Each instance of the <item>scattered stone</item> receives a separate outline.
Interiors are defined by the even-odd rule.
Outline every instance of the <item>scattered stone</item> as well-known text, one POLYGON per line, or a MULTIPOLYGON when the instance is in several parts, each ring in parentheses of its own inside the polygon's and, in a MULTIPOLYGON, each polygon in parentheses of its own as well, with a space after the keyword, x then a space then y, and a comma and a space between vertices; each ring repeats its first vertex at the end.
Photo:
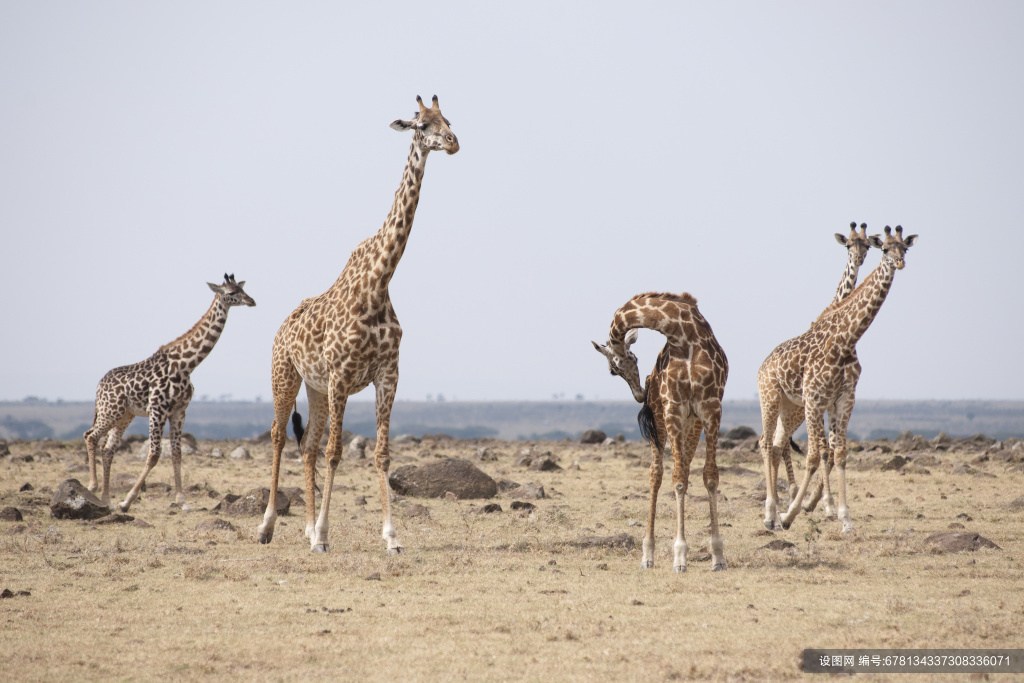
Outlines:
POLYGON ((476 510, 476 513, 481 514, 485 514, 498 513, 503 512, 501 506, 497 503, 489 503, 476 510))
POLYGON ((153 528, 153 525, 138 518, 136 518, 131 524, 136 527, 143 528, 153 528))
POLYGON ((16 592, 6 588, 0 593, 0 599, 8 599, 16 597, 27 597, 32 596, 30 592, 25 590, 21 590, 16 592))
POLYGON ((214 447, 209 454, 213 458, 224 458, 223 451, 219 447, 214 447))
POLYGON ((0 521, 17 522, 23 521, 23 516, 20 510, 15 507, 4 507, 0 512, 0 521))
POLYGON ((913 464, 925 467, 935 467, 941 465, 942 461, 934 455, 926 454, 913 458, 913 464))
POLYGON ((969 514, 965 513, 962 512, 957 515, 957 519, 960 519, 966 521, 973 521, 973 519, 969 514))
POLYGON ((791 548, 795 548, 795 544, 786 540, 777 538, 762 547, 762 549, 775 550, 786 550, 791 548))
MULTIPOLYGON (((251 490, 227 506, 226 513, 233 516, 255 516, 264 514, 270 499, 270 488, 263 487, 251 490)), ((279 490, 275 502, 275 507, 278 515, 288 514, 291 502, 287 495, 279 490)))
POLYGON ((757 432, 749 426, 740 425, 732 428, 725 432, 724 437, 728 439, 739 441, 758 436, 757 432))
POLYGON ((365 577, 365 580, 372 581, 381 581, 381 576, 380 572, 375 572, 365 577))
POLYGON ((957 522, 953 522, 949 524, 947 528, 952 529, 965 529, 965 526, 961 523, 957 522))
POLYGON ((595 564, 595 569, 603 571, 607 571, 608 567, 607 563, 600 563, 596 565, 595 564))
POLYGON ((219 518, 215 518, 211 520, 205 520, 197 524, 194 528, 198 531, 218 531, 222 530, 227 531, 235 531, 236 527, 230 522, 224 519, 219 518))
POLYGON ((529 465, 529 469, 535 471, 551 471, 562 470, 563 468, 558 465, 554 458, 548 455, 533 458, 529 465))
POLYGON ((362 506, 367 504, 367 500, 365 496, 361 495, 359 496, 355 496, 353 501, 354 505, 362 506))
POLYGON ((943 445, 947 446, 953 441, 948 435, 941 431, 937 436, 930 440, 930 444, 933 446, 943 445))
POLYGON ((903 473, 908 474, 931 475, 931 471, 916 462, 912 462, 904 466, 900 471, 903 473))
POLYGON ((411 434, 403 434, 389 440, 391 444, 401 445, 410 444, 417 444, 421 443, 421 439, 411 434))
POLYGON ((908 461, 907 458, 900 455, 895 455, 883 464, 880 469, 883 471, 898 471, 906 465, 908 461))
POLYGON ((228 493, 223 496, 223 497, 213 509, 213 511, 226 511, 229 506, 240 498, 240 495, 228 493))
POLYGON ((536 509, 535 505, 531 503, 522 501, 513 501, 509 507, 514 511, 521 511, 530 512, 536 509))
POLYGON ((925 538, 924 543, 935 546, 936 552, 949 553, 967 551, 973 552, 981 548, 988 548, 1001 549, 997 544, 979 534, 972 532, 947 531, 935 533, 925 538))
POLYGON ((136 519, 134 516, 129 515, 117 512, 114 512, 96 520, 95 521, 96 524, 122 524, 132 522, 136 519))
POLYGON ((614 548, 633 549, 636 544, 634 538, 627 533, 623 533, 607 536, 585 536, 581 537, 576 541, 570 544, 576 547, 583 548, 597 547, 614 548))
POLYGON ((419 466, 415 465, 405 465, 394 470, 389 479, 393 490, 399 494, 419 497, 438 498, 450 491, 460 499, 492 498, 497 492, 497 483, 488 475, 480 470, 468 460, 457 458, 446 458, 438 462, 419 466))
MULTIPOLYGON (((112 476, 110 482, 110 490, 113 492, 127 492, 134 486, 139 476, 126 472, 119 472, 112 476)), ((143 493, 147 490, 145 482, 141 490, 143 493)))
POLYGON ((1024 508, 1024 495, 1022 495, 1010 503, 1009 503, 1008 507, 1011 509, 1019 509, 1024 508))
POLYGON ((61 483, 54 493, 50 503, 51 516, 60 519, 81 519, 92 520, 107 516, 110 512, 109 507, 103 503, 76 479, 67 479, 61 483))
POLYGON ((301 506, 305 507, 305 501, 303 497, 304 491, 301 487, 292 486, 294 487, 283 487, 279 488, 279 492, 285 494, 293 505, 301 506))
POLYGON ((368 442, 365 437, 356 435, 351 439, 345 452, 345 459, 365 459, 368 442))
POLYGON ((19 489, 19 492, 24 492, 31 491, 35 490, 31 483, 26 483, 22 485, 19 489))
POLYGON ((600 430, 585 430, 580 438, 580 444, 600 444, 604 442, 607 437, 606 433, 600 430))
POLYGON ((489 447, 479 447, 476 451, 476 459, 483 462, 494 461, 498 459, 497 455, 491 451, 489 447))
POLYGON ((496 480, 496 483, 499 491, 504 492, 520 488, 520 484, 505 478, 500 478, 496 480))
POLYGON ((544 488, 541 484, 531 482, 522 485, 515 490, 515 494, 517 497, 529 499, 542 499, 546 498, 546 494, 544 488))
POLYGON ((419 517, 430 518, 430 514, 429 509, 422 505, 416 504, 411 504, 405 507, 405 515, 412 518, 419 517))
POLYGON ((249 452, 246 448, 242 446, 238 446, 229 454, 229 458, 236 461, 251 460, 251 456, 249 452))
MULTIPOLYGON (((190 439, 183 435, 180 441, 181 451, 182 455, 192 455, 196 453, 194 437, 190 439)), ((136 452, 134 459, 143 461, 148 459, 150 452, 150 440, 146 439, 136 452)), ((169 457, 171 452, 170 440, 167 437, 160 440, 160 452, 161 458, 169 457)))

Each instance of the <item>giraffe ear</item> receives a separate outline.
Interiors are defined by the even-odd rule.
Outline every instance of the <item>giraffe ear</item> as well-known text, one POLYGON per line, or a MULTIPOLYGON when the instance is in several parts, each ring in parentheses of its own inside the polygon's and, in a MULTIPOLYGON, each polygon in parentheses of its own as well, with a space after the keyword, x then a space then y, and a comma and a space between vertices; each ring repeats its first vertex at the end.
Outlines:
POLYGON ((395 130, 402 132, 409 130, 415 127, 415 124, 409 121, 401 120, 394 120, 390 125, 390 127, 395 130))
POLYGON ((606 346, 599 344, 596 342, 592 341, 592 344, 596 350, 604 356, 609 358, 609 352, 606 346))
POLYGON ((906 247, 911 247, 917 241, 918 235, 914 234, 907 237, 904 240, 906 247))
POLYGON ((237 282, 235 283, 238 288, 240 289, 244 288, 244 286, 246 281, 240 281, 242 282, 237 282))
POLYGON ((222 292, 222 287, 213 283, 207 282, 209 283, 207 283, 211 290, 218 294, 222 292))
POLYGON ((625 334, 624 340, 624 344, 627 349, 638 340, 638 329, 634 328, 625 334))
POLYGON ((847 237, 839 233, 835 233, 834 236, 837 242, 844 247, 847 246, 847 241, 848 243, 847 237))
POLYGON ((874 247, 879 248, 877 249, 882 249, 884 243, 880 235, 873 235, 868 238, 869 243, 874 247))

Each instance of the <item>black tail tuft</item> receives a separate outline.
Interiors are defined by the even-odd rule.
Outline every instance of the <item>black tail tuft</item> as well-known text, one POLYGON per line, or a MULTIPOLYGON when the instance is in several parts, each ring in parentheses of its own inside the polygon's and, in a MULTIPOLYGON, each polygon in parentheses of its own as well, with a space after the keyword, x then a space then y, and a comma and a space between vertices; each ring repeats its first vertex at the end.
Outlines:
POLYGON ((790 443, 791 449, 802 455, 804 454, 803 452, 797 443, 791 438, 790 439, 790 443))
POLYGON ((300 414, 295 410, 292 416, 292 425, 295 436, 301 450, 304 429, 302 419, 300 414))
POLYGON ((658 434, 653 412, 646 401, 638 415, 638 424, 642 437, 652 443, 659 452, 663 449, 658 434))

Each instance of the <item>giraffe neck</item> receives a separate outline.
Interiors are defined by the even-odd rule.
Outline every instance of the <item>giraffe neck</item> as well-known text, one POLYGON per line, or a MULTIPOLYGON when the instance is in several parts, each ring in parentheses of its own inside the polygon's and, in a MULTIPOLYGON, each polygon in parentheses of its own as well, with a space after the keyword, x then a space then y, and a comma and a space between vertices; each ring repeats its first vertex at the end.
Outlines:
POLYGON ((687 346, 692 342, 684 332, 682 323, 700 316, 695 307, 696 301, 691 295, 638 295, 615 313, 609 335, 609 347, 618 354, 624 353, 624 336, 630 329, 639 328, 651 329, 664 335, 669 343, 678 346, 687 346))
POLYGON ((843 276, 837 288, 832 304, 838 303, 846 298, 855 288, 859 270, 859 266, 856 262, 853 254, 851 250, 843 276))
POLYGON ((885 259, 880 263, 842 304, 834 310, 842 321, 843 332, 841 336, 845 339, 847 347, 853 348, 870 326, 885 300, 893 282, 895 267, 885 259))
POLYGON ((394 202, 382 227, 371 240, 371 247, 376 253, 376 262, 382 272, 378 280, 381 288, 386 289, 404 252, 409 236, 418 204, 428 150, 420 147, 414 139, 412 144, 399 188, 396 190, 394 202))
POLYGON ((222 333, 226 322, 229 308, 223 304, 220 296, 215 296, 214 300, 207 312, 189 331, 175 340, 161 347, 172 360, 179 360, 183 369, 187 372, 191 372, 196 367, 207 357, 214 347, 222 333))

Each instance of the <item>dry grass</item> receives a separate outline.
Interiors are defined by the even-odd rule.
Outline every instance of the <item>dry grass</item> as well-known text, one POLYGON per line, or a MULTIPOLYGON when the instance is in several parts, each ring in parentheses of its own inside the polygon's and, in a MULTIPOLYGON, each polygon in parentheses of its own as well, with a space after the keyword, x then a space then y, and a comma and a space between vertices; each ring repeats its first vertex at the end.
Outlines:
MULTIPOLYGON (((558 456, 563 467, 581 458, 580 470, 535 473, 513 466, 520 443, 488 442, 499 460, 477 464, 491 475, 543 484, 549 495, 528 515, 510 511, 511 494, 498 496, 503 513, 476 514, 480 501, 420 500, 430 517, 407 517, 398 501, 395 523, 407 552, 395 558, 384 555, 374 471, 358 460, 342 463, 332 504, 331 554, 312 555, 304 538, 301 506, 279 521, 274 543, 263 547, 254 540, 258 518, 229 518, 238 530, 197 530, 198 523, 218 518, 204 493, 190 495, 191 512, 176 510, 164 493, 145 493, 130 512, 153 528, 53 520, 44 487, 54 488, 81 459, 81 443, 11 444, 12 454, 36 453, 34 462, 0 461, 0 506, 16 505, 26 516, 23 523, 0 522, 0 588, 31 592, 0 601, 0 670, 5 680, 208 679, 232 676, 264 680, 327 678, 439 680, 777 679, 799 677, 798 659, 805 647, 1016 647, 1024 630, 1024 511, 1006 505, 1024 489, 1024 475, 994 461, 976 465, 982 475, 954 475, 951 470, 968 456, 945 453, 930 475, 858 470, 850 474, 855 535, 838 534, 838 523, 817 513, 799 517, 792 530, 772 535, 763 531, 754 478, 723 473, 721 513, 729 571, 714 573, 700 557, 708 542, 706 502, 688 503, 689 573, 671 573, 672 493, 667 485, 661 495, 656 569, 640 571, 640 549, 578 548, 573 542, 584 536, 630 533, 639 544, 647 502, 647 470, 637 465, 644 446, 584 447, 566 443, 538 444, 558 456), (956 522, 995 541, 1002 549, 935 555, 922 540, 956 522), (796 545, 780 552, 761 548, 776 537, 796 545), (28 481, 37 491, 17 492, 28 481)), ((205 456, 215 444, 227 453, 235 444, 205 443, 184 465, 185 482, 236 494, 268 483, 267 447, 248 444, 256 459, 241 464, 205 456)), ((397 461, 426 462, 441 454, 472 458, 478 443, 446 442, 396 447, 397 461)), ((301 464, 289 460, 283 486, 301 486, 301 464)), ((742 452, 721 459, 760 472, 759 463, 742 452)), ((119 456, 114 471, 137 473, 142 465, 119 456)), ((170 464, 161 461, 150 481, 170 481, 170 464)), ((696 497, 704 494, 697 466, 690 489, 696 497)))

